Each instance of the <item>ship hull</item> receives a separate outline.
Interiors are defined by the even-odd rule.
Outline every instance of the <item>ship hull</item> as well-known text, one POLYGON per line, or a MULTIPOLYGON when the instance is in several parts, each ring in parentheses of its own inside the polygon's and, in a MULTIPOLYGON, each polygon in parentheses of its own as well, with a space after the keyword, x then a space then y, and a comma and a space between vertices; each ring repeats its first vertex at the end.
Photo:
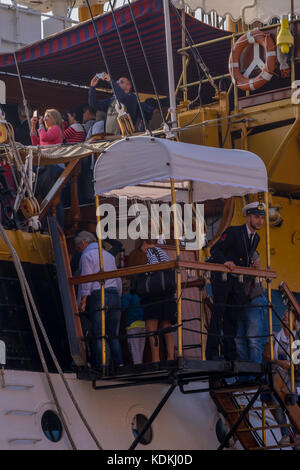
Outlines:
MULTIPOLYGON (((95 390, 90 381, 78 380, 75 374, 65 374, 66 379, 79 406, 90 427, 104 450, 118 449, 127 450, 134 440, 132 424, 136 415, 141 414, 149 418, 171 386, 163 384, 155 384, 115 389, 95 390)), ((42 428, 42 417, 46 411, 51 410, 58 414, 44 373, 37 372, 6 370, 5 375, 5 386, 1 388, 0 437, 0 449, 5 450, 71 450, 72 447, 64 430, 59 442, 50 442, 42 428)), ((220 417, 208 392, 184 395, 177 387, 152 424, 152 438, 148 445, 138 444, 137 449, 142 450, 182 449, 187 450, 212 450, 217 448, 216 423, 220 417)), ((73 404, 59 375, 51 374, 52 381, 69 430, 77 450, 89 450, 98 448, 87 430, 73 404)), ((193 383, 193 388, 207 388, 207 382, 193 383)))

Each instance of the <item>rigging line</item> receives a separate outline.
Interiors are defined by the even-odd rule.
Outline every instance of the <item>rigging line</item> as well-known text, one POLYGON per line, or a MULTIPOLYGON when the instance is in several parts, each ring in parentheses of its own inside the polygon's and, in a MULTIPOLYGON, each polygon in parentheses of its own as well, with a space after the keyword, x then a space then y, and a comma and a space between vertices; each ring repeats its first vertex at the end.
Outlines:
POLYGON ((114 84, 112 80, 112 78, 106 57, 104 53, 104 50, 102 45, 100 39, 95 23, 94 17, 90 6, 89 0, 86 0, 92 22, 93 27, 96 38, 100 49, 105 66, 107 72, 111 79, 111 87, 117 103, 119 108, 121 108, 121 105, 119 100, 116 94, 116 92, 114 84))
POLYGON ((111 0, 108 0, 112 13, 117 32, 121 46, 126 63, 130 77, 133 87, 136 93, 137 100, 139 108, 142 118, 145 130, 147 129, 150 133, 152 136, 152 133, 147 122, 146 121, 144 112, 142 108, 137 89, 133 75, 129 62, 127 54, 124 45, 120 32, 119 26, 118 26, 114 8, 112 4, 111 0))
MULTIPOLYGON (((194 56, 195 59, 199 64, 201 68, 208 80, 211 85, 215 90, 218 95, 218 90, 216 85, 210 73, 208 68, 202 58, 198 50, 198 49, 195 50, 197 57, 194 56)), ((190 41, 189 45, 191 48, 191 44, 193 45, 195 44, 189 31, 185 25, 183 25, 181 17, 179 13, 175 7, 174 7, 176 12, 177 18, 179 23, 185 31, 187 35, 187 39, 188 43, 190 41)), ((191 50, 193 49, 192 47, 191 50)))
MULTIPOLYGON (((20 281, 21 287, 24 286, 24 290, 23 294, 26 305, 28 304, 30 310, 28 313, 31 319, 32 315, 30 303, 37 322, 39 326, 46 345, 57 370, 63 382, 72 402, 74 405, 82 421, 98 448, 98 449, 103 450, 99 442, 84 416, 73 394, 55 355, 40 317, 29 286, 21 263, 16 251, 10 242, 1 224, 0 225, 0 232, 11 252, 16 270, 20 281)), ((32 317, 34 330, 35 332, 36 328, 32 317)), ((47 368, 46 362, 44 360, 46 368, 47 368)), ((39 339, 37 335, 37 339, 39 343, 39 339)), ((42 358, 44 357, 42 352, 42 358)), ((64 422, 63 418, 61 422, 64 422)), ((51 381, 50 375, 49 377, 51 381)))
POLYGON ((191 51, 197 70, 199 78, 199 82, 198 93, 195 99, 189 104, 189 109, 199 98, 199 103, 200 107, 202 105, 201 94, 201 89, 203 77, 201 75, 201 70, 199 62, 197 55, 198 50, 195 51, 191 46, 193 43, 192 39, 186 27, 183 23, 182 19, 178 12, 176 8, 175 9, 177 15, 177 19, 180 25, 182 30, 185 31, 186 35, 186 41, 187 41, 191 51))
POLYGON ((26 118, 28 123, 29 131, 31 127, 31 124, 28 107, 27 102, 25 95, 22 81, 21 77, 17 60, 15 51, 13 53, 18 77, 22 95, 24 108, 25 110, 26 118))
POLYGON ((1 223, 0 225, 0 232, 3 239, 9 248, 10 250, 20 283, 21 288, 29 319, 34 337, 43 369, 55 403, 56 407, 73 450, 77 450, 76 446, 73 440, 66 422, 55 391, 51 378, 43 352, 34 321, 25 285, 25 275, 21 264, 18 256, 15 250, 11 244, 1 223))
POLYGON ((151 69, 143 44, 141 36, 139 30, 131 3, 131 0, 127 0, 130 10, 131 15, 136 31, 142 51, 143 55, 148 71, 156 97, 156 98, 159 108, 162 120, 166 125, 166 122, 162 109, 157 89, 151 69))

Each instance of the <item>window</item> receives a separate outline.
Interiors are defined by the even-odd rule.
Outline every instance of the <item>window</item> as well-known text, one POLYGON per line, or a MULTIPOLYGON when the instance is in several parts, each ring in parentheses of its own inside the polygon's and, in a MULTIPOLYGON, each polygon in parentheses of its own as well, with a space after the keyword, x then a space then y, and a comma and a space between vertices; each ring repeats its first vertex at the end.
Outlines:
MULTIPOLYGON (((148 419, 145 415, 141 414, 136 414, 133 419, 132 422, 132 431, 135 439, 142 430, 146 424, 148 420, 148 419)), ((143 445, 147 445, 151 442, 153 437, 152 429, 153 428, 149 427, 139 442, 143 445)))
POLYGON ((53 442, 57 442, 61 439, 62 435, 63 428, 60 420, 57 414, 51 410, 47 410, 43 415, 41 421, 42 430, 48 439, 53 442))

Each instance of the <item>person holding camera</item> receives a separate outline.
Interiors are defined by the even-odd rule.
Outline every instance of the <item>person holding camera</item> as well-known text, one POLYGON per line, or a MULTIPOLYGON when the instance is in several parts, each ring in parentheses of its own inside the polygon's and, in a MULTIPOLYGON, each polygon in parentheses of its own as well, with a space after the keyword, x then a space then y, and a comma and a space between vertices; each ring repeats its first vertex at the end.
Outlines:
MULTIPOLYGON (((37 117, 37 111, 35 111, 33 116, 31 119, 31 137, 32 145, 39 145, 43 146, 60 144, 63 143, 63 137, 62 118, 60 113, 55 109, 46 109, 44 116, 37 117), (37 132, 36 126, 39 121, 39 127, 37 132)), ((63 171, 64 164, 56 164, 52 165, 40 166, 38 170, 38 176, 36 188, 36 196, 39 203, 41 203, 49 192, 63 171)), ((64 209, 61 201, 59 201, 56 210, 57 219, 62 228, 64 224, 64 209)), ((43 228, 47 228, 46 218, 43 218, 43 228)))
POLYGON ((137 112, 137 100, 136 96, 132 91, 132 85, 130 80, 126 77, 122 77, 115 81, 105 72, 101 74, 97 74, 91 79, 88 99, 89 105, 96 110, 100 110, 106 112, 106 116, 105 133, 108 134, 116 135, 120 134, 120 129, 117 121, 118 113, 116 108, 117 100, 124 106, 131 117, 133 123, 135 123, 137 112), (97 86, 100 79, 107 82, 111 82, 115 96, 101 100, 97 100, 95 87, 97 86))
POLYGON ((62 121, 61 114, 55 109, 46 109, 44 116, 37 117, 37 113, 36 111, 31 119, 31 139, 32 145, 42 145, 40 146, 60 144, 63 142, 63 134, 62 121), (39 123, 39 127, 37 132, 37 123, 39 123))

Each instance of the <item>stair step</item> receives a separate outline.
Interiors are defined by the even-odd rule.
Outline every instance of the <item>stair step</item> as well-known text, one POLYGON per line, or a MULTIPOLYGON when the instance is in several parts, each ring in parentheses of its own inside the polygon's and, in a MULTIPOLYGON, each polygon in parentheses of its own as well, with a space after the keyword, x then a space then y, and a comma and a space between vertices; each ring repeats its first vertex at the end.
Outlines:
POLYGON ((4 414, 7 415, 18 415, 18 416, 22 415, 27 416, 27 415, 31 416, 37 414, 37 412, 36 411, 24 410, 9 410, 4 414))
POLYGON ((8 442, 11 443, 21 445, 37 444, 36 443, 41 441, 43 439, 37 438, 15 438, 13 439, 9 439, 8 442))
POLYGON ((276 424, 278 425, 269 425, 258 427, 253 427, 238 429, 238 432, 247 432, 263 430, 277 429, 285 427, 290 427, 293 425, 289 424, 280 424, 282 425, 276 424))
POLYGON ((291 443, 283 445, 277 444, 278 445, 269 446, 265 446, 254 448, 247 449, 250 450, 268 450, 280 448, 298 447, 300 447, 300 443, 299 442, 297 443, 291 443))
POLYGON ((257 390, 259 386, 257 385, 253 386, 243 387, 230 388, 226 388, 218 390, 213 390, 212 388, 212 392, 218 394, 231 393, 244 392, 248 392, 249 390, 249 394, 252 393, 252 394, 256 393, 257 390), (255 390, 253 391, 251 393, 251 390, 255 390))
POLYGON ((24 390, 28 390, 34 387, 34 385, 30 385, 14 384, 5 384, 5 386, 3 388, 6 390, 20 390, 20 391, 24 390))
MULTIPOLYGON (((248 411, 256 411, 269 410, 276 409, 280 408, 280 405, 272 405, 274 406, 262 407, 250 407, 252 408, 248 411)), ((227 409, 226 412, 227 413, 239 413, 243 412, 246 407, 244 405, 240 407, 242 408, 227 409)))

